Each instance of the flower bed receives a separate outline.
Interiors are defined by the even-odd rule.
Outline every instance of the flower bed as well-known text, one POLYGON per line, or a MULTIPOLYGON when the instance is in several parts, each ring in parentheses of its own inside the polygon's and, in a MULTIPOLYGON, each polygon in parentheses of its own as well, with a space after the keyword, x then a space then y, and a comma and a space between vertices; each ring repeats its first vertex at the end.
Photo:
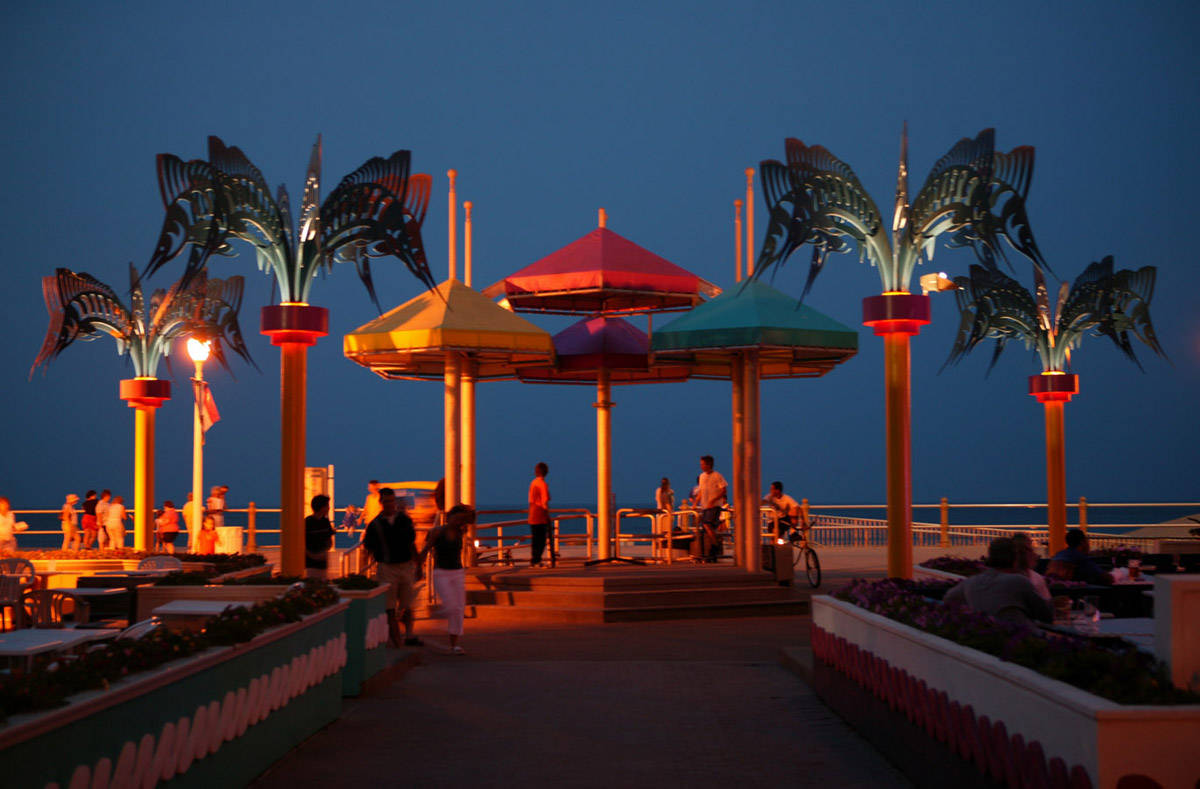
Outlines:
POLYGON ((1147 775, 1164 786, 1191 785, 1200 773, 1193 746, 1200 738, 1200 696, 1174 689, 1154 659, 1131 648, 1113 651, 1090 646, 1081 639, 1046 640, 1031 629, 927 601, 913 592, 909 583, 893 580, 874 583, 856 582, 835 597, 813 597, 813 650, 815 658, 834 666, 994 778, 1016 785, 1067 785, 1068 776, 1082 785, 1110 787, 1125 775, 1147 775))
POLYGON ((919 567, 965 577, 974 575, 983 571, 985 567, 983 559, 972 559, 955 556, 942 556, 928 559, 920 563, 919 567))
POLYGON ((6 786, 154 785, 156 777, 180 786, 244 785, 288 750, 340 714, 341 669, 345 661, 345 614, 348 604, 323 584, 264 605, 215 617, 200 636, 155 636, 140 642, 122 642, 79 658, 73 667, 27 674, 47 686, 55 676, 73 691, 64 705, 51 710, 11 716, 0 732, 6 786), (79 683, 95 687, 79 693, 79 683), (149 668, 158 658, 167 662, 149 668))

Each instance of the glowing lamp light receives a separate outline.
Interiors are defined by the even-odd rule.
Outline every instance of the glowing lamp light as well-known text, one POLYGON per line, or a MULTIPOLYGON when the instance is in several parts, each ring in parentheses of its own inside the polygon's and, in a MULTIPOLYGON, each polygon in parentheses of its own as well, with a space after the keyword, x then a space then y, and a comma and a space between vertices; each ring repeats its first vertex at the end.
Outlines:
POLYGON ((474 547, 478 549, 479 547, 480 549, 480 542, 477 538, 474 542, 474 547))
POLYGON ((186 343, 188 356, 196 363, 201 363, 207 360, 210 354, 211 346, 210 341, 200 341, 194 338, 189 338, 186 343))
POLYGON ((782 538, 777 538, 776 543, 777 541, 777 545, 782 546, 786 544, 786 540, 782 538))
POLYGON ((931 292, 936 292, 959 289, 952 279, 948 278, 945 272, 938 272, 924 275, 919 280, 920 285, 924 294, 931 292))

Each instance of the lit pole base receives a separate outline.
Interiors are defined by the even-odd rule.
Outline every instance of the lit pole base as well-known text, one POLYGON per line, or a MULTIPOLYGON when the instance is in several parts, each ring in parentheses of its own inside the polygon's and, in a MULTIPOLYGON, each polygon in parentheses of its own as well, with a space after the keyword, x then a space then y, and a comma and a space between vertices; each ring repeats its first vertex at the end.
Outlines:
POLYGON ((155 501, 155 433, 156 411, 170 397, 171 387, 169 381, 153 378, 136 378, 120 380, 119 397, 135 410, 134 545, 135 550, 148 551, 153 545, 153 536, 155 501))
POLYGON ((281 572, 285 575, 299 576, 304 574, 304 476, 306 440, 306 377, 307 348, 328 334, 329 314, 325 308, 293 303, 262 307, 260 329, 281 351, 281 491, 280 542, 281 572))
POLYGON ((1065 436, 1063 406, 1079 391, 1077 375, 1053 372, 1030 376, 1028 393, 1044 405, 1045 414, 1047 490, 1047 516, 1051 556, 1065 548, 1066 514, 1065 467, 1065 436))
POLYGON ((911 451, 911 372, 909 340, 931 321, 930 298, 926 295, 903 293, 887 293, 863 299, 863 323, 885 340, 885 386, 888 544, 887 549, 889 577, 912 578, 912 514, 911 451))

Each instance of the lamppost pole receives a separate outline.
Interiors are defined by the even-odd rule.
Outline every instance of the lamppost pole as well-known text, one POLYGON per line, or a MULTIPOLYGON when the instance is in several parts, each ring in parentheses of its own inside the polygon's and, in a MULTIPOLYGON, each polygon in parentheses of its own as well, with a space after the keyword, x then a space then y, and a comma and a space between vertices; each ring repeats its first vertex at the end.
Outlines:
POLYGON ((204 502, 203 493, 203 428, 201 412, 202 403, 200 397, 203 393, 203 363, 208 358, 211 346, 210 342, 189 338, 186 344, 188 354, 195 366, 195 381, 200 391, 196 392, 194 397, 193 466, 192 484, 193 496, 189 538, 189 550, 195 552, 197 545, 197 536, 203 525, 204 502))

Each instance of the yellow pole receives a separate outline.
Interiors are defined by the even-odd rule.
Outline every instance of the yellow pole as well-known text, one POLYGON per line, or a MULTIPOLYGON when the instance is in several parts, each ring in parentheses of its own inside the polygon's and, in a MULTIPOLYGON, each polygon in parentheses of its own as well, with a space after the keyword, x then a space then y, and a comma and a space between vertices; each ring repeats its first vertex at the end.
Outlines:
POLYGON ((1048 519, 1051 556, 1065 548, 1066 512, 1063 401, 1044 401, 1045 415, 1047 483, 1048 499, 1048 519))
POLYGON ((605 208, 602 207, 598 209, 598 228, 605 228, 607 220, 607 213, 605 208))
MULTIPOLYGON (((461 456, 461 480, 460 497, 462 501, 472 507, 476 506, 476 409, 475 405, 477 361, 469 356, 465 356, 463 365, 461 384, 461 439, 462 443, 461 456)), ((467 200, 464 204, 464 284, 468 287, 472 287, 473 273, 472 230, 472 203, 467 200)))
POLYGON ((449 179, 448 208, 448 279, 453 280, 457 277, 457 229, 456 206, 456 182, 457 172, 453 168, 446 172, 449 179))
POLYGON ((754 168, 745 168, 746 180, 746 261, 745 259, 747 277, 753 276, 754 270, 754 255, 753 250, 754 238, 754 193, 753 188, 754 168))
POLYGON ((134 517, 134 549, 141 551, 149 551, 153 545, 155 497, 155 436, 156 406, 138 405, 135 408, 135 464, 134 497, 135 508, 134 517))
POLYGON ((745 402, 746 424, 745 434, 746 474, 744 507, 747 515, 746 544, 746 570, 753 572, 761 570, 762 564, 759 510, 761 483, 760 398, 759 353, 756 349, 745 352, 745 402))
POLYGON ((745 535, 747 528, 747 517, 744 507, 746 470, 744 449, 745 445, 745 370, 742 352, 734 352, 731 365, 732 403, 732 480, 733 488, 730 492, 730 499, 734 508, 734 532, 735 564, 740 567, 745 567, 745 535))
POLYGON ((464 284, 471 288, 472 285, 472 210, 473 204, 470 200, 463 203, 464 211, 464 284))
POLYGON ((282 342, 280 346, 281 354, 281 490, 280 539, 281 573, 290 576, 302 576, 304 572, 305 545, 304 524, 305 513, 304 490, 304 478, 306 438, 306 413, 307 345, 299 342, 282 342))
POLYGON ((1086 497, 1080 497, 1079 500, 1078 516, 1079 524, 1079 528, 1086 533, 1088 528, 1088 518, 1087 501, 1086 497))
POLYGON ((948 497, 942 497, 940 501, 941 531, 940 547, 946 548, 950 547, 949 530, 949 520, 948 497))
POLYGON ((598 542, 598 559, 612 559, 612 532, 611 491, 612 487, 611 474, 611 409, 613 405, 611 398, 611 383, 609 370, 602 368, 599 372, 597 387, 597 401, 595 405, 597 411, 597 496, 598 542))
POLYGON ((247 544, 246 549, 248 553, 253 553, 257 551, 256 510, 256 504, 252 500, 248 505, 247 536, 247 544))
POLYGON ((444 376, 444 433, 445 461, 444 465, 445 481, 445 505, 447 510, 461 502, 461 489, 459 476, 461 457, 460 428, 462 419, 460 394, 461 374, 461 355, 456 352, 447 352, 444 376))
MULTIPOLYGON (((189 536, 189 550, 193 552, 197 551, 197 537, 203 525, 204 498, 203 493, 203 433, 199 399, 193 397, 194 404, 193 457, 193 477, 192 481, 193 495, 193 503, 191 519, 191 528, 189 536)), ((203 382, 203 362, 195 361, 195 377, 198 382, 203 382)))
POLYGON ((887 464, 888 572, 889 577, 912 578, 911 506, 911 452, 910 439, 911 417, 910 361, 909 334, 895 332, 884 335, 885 353, 885 395, 887 464))
POLYGON ((742 222, 742 208, 743 202, 740 200, 735 200, 735 254, 736 258, 735 271, 735 281, 740 283, 743 273, 742 222))

